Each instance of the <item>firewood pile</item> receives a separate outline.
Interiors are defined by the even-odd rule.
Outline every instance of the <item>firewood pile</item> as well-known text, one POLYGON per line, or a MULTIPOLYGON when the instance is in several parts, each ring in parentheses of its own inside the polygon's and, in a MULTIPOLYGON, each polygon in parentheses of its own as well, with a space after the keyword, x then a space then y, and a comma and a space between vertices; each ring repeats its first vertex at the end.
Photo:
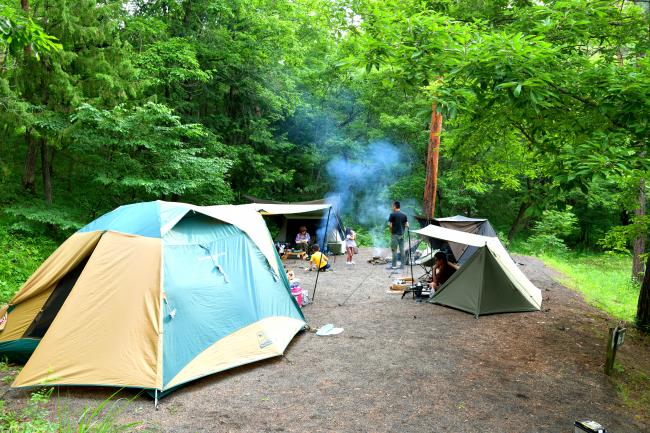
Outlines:
POLYGON ((378 256, 373 256, 372 258, 368 260, 368 264, 369 263, 373 265, 378 265, 385 264, 389 263, 389 260, 385 258, 378 256))

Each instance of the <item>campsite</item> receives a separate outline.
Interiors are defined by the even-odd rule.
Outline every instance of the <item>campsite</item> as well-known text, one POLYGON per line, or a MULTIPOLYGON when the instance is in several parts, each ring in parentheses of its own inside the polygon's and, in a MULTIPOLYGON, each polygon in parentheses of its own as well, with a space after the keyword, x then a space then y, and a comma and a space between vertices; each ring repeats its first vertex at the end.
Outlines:
POLYGON ((0 3, 0 433, 183 432, 341 432, 650 433, 650 0, 13 0, 0 3))
MULTIPOLYGON (((314 303, 303 307, 309 326, 316 327, 329 323, 345 329, 340 335, 317 337, 313 331, 298 333, 283 356, 195 380, 163 399, 157 412, 150 397, 126 390, 120 393, 124 410, 117 419, 121 422, 142 422, 143 431, 160 432, 363 431, 386 432, 473 432, 477 431, 550 433, 572 430, 575 419, 596 419, 611 432, 632 433, 647 431, 647 420, 635 418, 617 397, 615 387, 602 372, 606 331, 613 319, 585 303, 581 297, 555 281, 558 275, 535 258, 517 257, 529 279, 544 291, 544 309, 539 312, 481 316, 478 320, 464 312, 387 293, 392 271, 366 263, 374 251, 362 248, 355 269, 346 268, 339 255, 334 271, 320 275, 314 303)), ((87 387, 65 387, 57 390, 48 410, 53 412, 64 408, 72 413, 98 404, 111 395, 112 389, 87 387)), ((626 365, 634 365, 640 371, 648 371, 648 341, 631 334, 618 355, 626 365)), ((28 391, 10 391, 5 380, 0 391, 9 406, 24 404, 28 391)), ((315 273, 305 272, 298 260, 292 264, 304 287, 313 288, 315 273)))

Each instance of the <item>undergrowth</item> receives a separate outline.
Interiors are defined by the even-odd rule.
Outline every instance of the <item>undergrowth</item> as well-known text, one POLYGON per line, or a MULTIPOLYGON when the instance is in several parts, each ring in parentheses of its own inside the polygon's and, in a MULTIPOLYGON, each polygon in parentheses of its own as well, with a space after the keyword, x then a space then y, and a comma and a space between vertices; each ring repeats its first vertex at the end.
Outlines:
POLYGON ((560 283, 582 294, 587 302, 606 312, 613 317, 631 323, 635 321, 640 285, 631 279, 631 258, 627 256, 607 253, 579 253, 571 252, 562 254, 544 254, 539 257, 548 265, 564 274, 560 279, 560 283))
POLYGON ((48 237, 41 235, 24 235, 20 233, 10 231, 8 224, 0 219, 0 271, 0 306, 7 302, 37 268, 57 247, 57 243, 48 237))
POLYGON ((47 406, 52 397, 53 388, 42 388, 32 393, 27 405, 21 409, 12 410, 6 407, 4 400, 0 400, 0 431, 10 433, 112 433, 138 431, 142 430, 142 422, 121 423, 117 421, 118 416, 127 408, 131 400, 114 399, 119 390, 96 406, 86 406, 79 415, 72 414, 68 407, 62 406, 57 403, 56 413, 52 421, 47 406))

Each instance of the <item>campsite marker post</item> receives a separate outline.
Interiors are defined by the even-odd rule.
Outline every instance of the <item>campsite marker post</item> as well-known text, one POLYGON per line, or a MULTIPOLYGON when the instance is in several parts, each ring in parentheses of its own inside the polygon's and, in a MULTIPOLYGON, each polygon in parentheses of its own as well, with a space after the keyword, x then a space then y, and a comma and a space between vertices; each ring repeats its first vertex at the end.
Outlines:
POLYGON ((323 246, 321 250, 321 254, 318 265, 317 270, 316 278, 315 282, 314 289, 311 299, 312 303, 315 299, 315 296, 318 280, 322 258, 322 254, 323 255, 325 250, 325 246, 327 242, 327 231, 329 223, 330 216, 331 210, 331 205, 328 210, 328 214, 327 216, 325 229, 323 237, 323 243, 322 241, 323 246))
POLYGON ((612 371, 615 362, 615 358, 618 347, 623 344, 626 329, 619 326, 613 328, 609 328, 609 337, 607 347, 607 352, 605 366, 605 374, 610 375, 612 371))

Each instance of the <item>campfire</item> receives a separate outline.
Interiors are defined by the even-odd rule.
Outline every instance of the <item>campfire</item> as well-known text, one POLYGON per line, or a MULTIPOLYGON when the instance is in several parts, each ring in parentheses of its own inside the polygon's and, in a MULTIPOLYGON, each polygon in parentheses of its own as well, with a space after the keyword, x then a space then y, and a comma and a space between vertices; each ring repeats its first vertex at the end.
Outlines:
POLYGON ((372 258, 368 260, 368 264, 369 263, 373 265, 378 265, 385 264, 389 263, 389 260, 385 258, 378 256, 373 256, 372 258))

